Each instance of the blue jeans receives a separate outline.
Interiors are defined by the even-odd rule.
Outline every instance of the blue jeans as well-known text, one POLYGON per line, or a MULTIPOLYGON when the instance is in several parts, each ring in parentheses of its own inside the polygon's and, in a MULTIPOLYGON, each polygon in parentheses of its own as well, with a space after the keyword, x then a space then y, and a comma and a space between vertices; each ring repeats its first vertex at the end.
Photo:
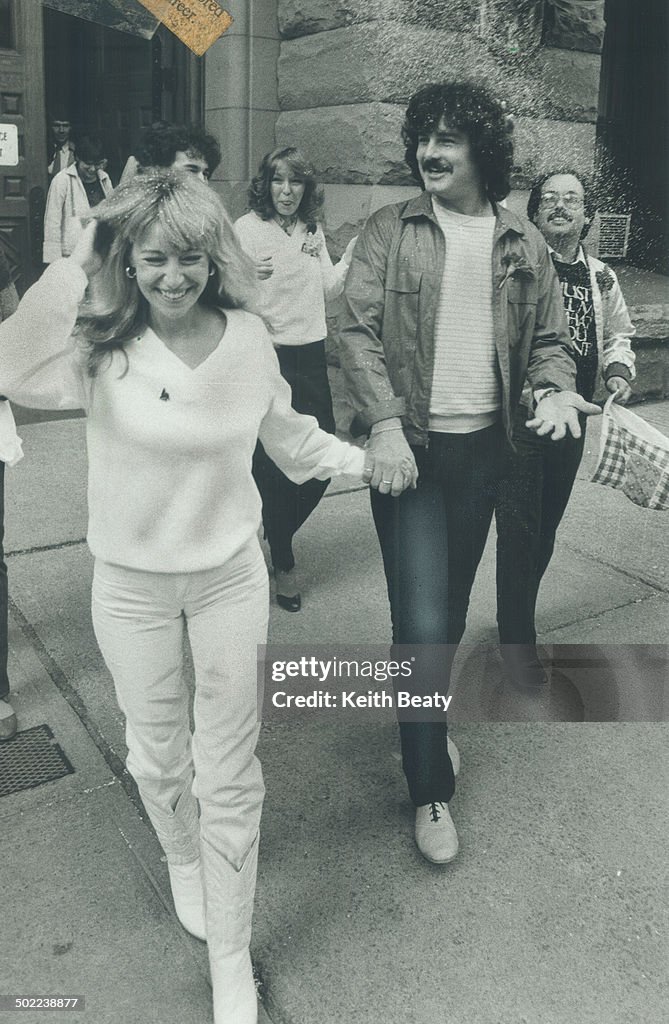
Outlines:
MULTIPOLYGON (((398 499, 371 490, 372 510, 382 553, 391 610, 394 644, 457 645, 464 633, 471 589, 487 538, 492 517, 504 437, 501 426, 496 425, 468 434, 430 433, 428 448, 414 448, 419 472, 418 489, 405 491, 398 499)), ((438 722, 399 722, 403 763, 412 802, 417 806, 450 799, 454 791, 454 775, 446 744, 446 715, 438 722)), ((454 646, 444 662, 443 650, 437 654, 442 664, 431 666, 428 658, 426 671, 441 678, 439 691, 447 692, 454 646)))

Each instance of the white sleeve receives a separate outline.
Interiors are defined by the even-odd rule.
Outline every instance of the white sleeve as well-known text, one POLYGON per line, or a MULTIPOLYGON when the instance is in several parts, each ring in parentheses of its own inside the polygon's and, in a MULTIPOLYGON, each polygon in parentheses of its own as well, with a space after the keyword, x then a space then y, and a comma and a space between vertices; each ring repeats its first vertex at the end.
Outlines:
POLYGON ((62 230, 63 210, 67 189, 67 184, 59 173, 54 177, 48 190, 44 220, 43 263, 52 263, 62 257, 62 230))
POLYGON ((316 231, 321 242, 321 248, 319 254, 324 293, 326 300, 330 302, 342 294, 350 262, 350 255, 347 260, 343 258, 335 265, 333 265, 325 242, 325 237, 320 225, 316 231))
POLYGON ((364 463, 364 451, 319 428, 316 418, 297 413, 291 406, 291 388, 281 375, 276 354, 267 335, 265 347, 266 369, 269 376, 272 395, 270 406, 260 426, 259 438, 268 455, 291 480, 298 484, 312 478, 325 479, 339 475, 352 475, 361 483, 364 463))
POLYGON ((602 354, 602 374, 613 363, 620 363, 628 368, 632 381, 635 377, 635 353, 633 352, 630 339, 635 333, 635 329, 630 319, 628 311, 617 277, 611 268, 605 268, 613 280, 613 284, 608 292, 602 293, 602 304, 604 327, 604 332, 602 354))
POLYGON ((72 335, 79 307, 87 286, 87 278, 80 266, 68 259, 60 259, 47 269, 37 283, 28 290, 14 314, 0 325, 0 394, 23 406, 48 409, 78 409, 87 407, 90 381, 79 357, 72 335))

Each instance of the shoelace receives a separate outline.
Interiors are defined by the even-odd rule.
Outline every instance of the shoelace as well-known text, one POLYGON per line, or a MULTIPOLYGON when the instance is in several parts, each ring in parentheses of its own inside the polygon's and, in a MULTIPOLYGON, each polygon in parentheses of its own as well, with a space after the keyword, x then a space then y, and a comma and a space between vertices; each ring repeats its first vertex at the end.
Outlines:
POLYGON ((438 822, 441 815, 441 810, 444 806, 443 802, 430 802, 430 817, 433 822, 438 822))

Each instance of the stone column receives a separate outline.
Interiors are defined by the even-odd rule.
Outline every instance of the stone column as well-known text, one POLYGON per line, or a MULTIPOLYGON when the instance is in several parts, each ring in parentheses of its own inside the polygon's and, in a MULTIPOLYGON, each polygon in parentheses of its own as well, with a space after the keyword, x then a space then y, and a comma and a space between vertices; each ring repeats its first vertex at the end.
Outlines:
POLYGON ((205 121, 207 129, 215 135, 221 146, 223 159, 212 181, 234 220, 246 210, 246 188, 263 154, 274 147, 274 129, 279 110, 277 91, 277 63, 279 55, 279 33, 277 19, 276 0, 228 0, 224 5, 234 19, 232 26, 207 52, 205 58, 205 121))

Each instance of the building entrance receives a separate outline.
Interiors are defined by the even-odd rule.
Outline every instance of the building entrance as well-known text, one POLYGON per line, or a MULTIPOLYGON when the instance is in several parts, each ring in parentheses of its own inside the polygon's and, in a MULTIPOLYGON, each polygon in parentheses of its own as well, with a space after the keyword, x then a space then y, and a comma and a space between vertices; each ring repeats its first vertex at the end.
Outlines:
POLYGON ((77 135, 94 134, 103 141, 108 158, 108 172, 116 185, 127 158, 135 149, 144 129, 154 121, 161 119, 176 122, 200 120, 200 69, 195 57, 162 26, 150 40, 118 31, 44 7, 44 61, 45 103, 48 117, 55 112, 66 112, 77 135))
POLYGON ((0 166, 0 243, 7 256, 20 294, 33 282, 42 270, 42 235, 45 198, 48 185, 47 168, 52 152, 48 117, 71 119, 75 132, 99 135, 106 148, 111 179, 116 185, 127 156, 134 151, 144 128, 158 118, 175 122, 199 122, 202 118, 202 62, 161 25, 150 41, 44 7, 39 0, 0 0, 0 122, 18 126, 19 162, 14 166, 0 166))

